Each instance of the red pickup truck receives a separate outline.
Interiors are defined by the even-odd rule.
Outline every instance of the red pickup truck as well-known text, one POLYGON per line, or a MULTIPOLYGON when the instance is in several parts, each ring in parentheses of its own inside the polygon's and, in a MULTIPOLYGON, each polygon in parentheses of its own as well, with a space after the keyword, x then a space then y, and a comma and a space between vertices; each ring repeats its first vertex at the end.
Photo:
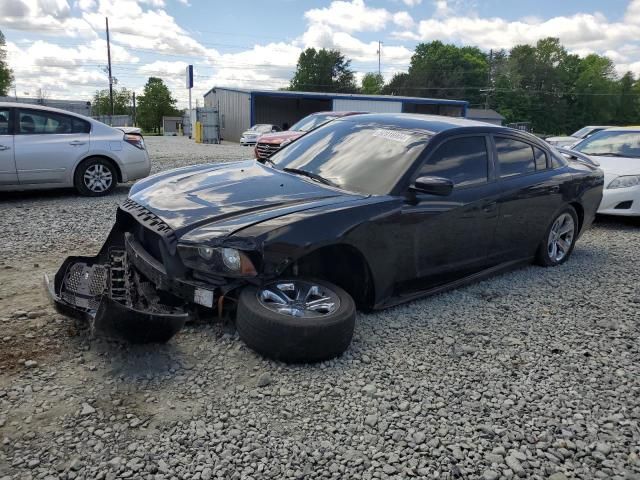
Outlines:
POLYGON ((269 158, 281 148, 292 141, 300 137, 306 133, 334 119, 346 116, 365 113, 368 112, 349 112, 328 111, 324 112, 317 112, 307 116, 295 123, 289 130, 275 133, 264 134, 258 139, 255 149, 255 155, 257 159, 262 159, 269 158))

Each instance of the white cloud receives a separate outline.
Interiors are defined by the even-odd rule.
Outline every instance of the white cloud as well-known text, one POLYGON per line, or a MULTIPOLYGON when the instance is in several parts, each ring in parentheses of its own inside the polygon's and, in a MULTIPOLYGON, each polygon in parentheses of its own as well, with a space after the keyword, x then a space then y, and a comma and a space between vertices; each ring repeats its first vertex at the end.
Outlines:
MULTIPOLYGON (((66 48, 47 42, 37 41, 24 48, 12 42, 7 42, 8 61, 16 73, 16 90, 19 95, 26 95, 35 96, 38 91, 45 91, 50 98, 76 98, 89 100, 97 89, 102 89, 108 86, 106 74, 101 70, 106 63, 106 46, 103 40, 96 40, 87 45, 76 48, 66 48)), ((112 52, 114 57, 124 61, 134 62, 138 59, 131 56, 121 48, 114 48, 112 52)))
POLYGON ((567 17, 561 16, 542 21, 526 22, 521 20, 517 21, 508 21, 501 18, 457 17, 449 17, 442 19, 433 18, 420 21, 416 32, 394 32, 395 37, 423 41, 439 40, 479 46, 484 49, 495 48, 510 48, 518 44, 527 43, 531 44, 542 38, 549 37, 559 37, 564 46, 570 49, 589 48, 596 51, 603 51, 625 42, 637 39, 640 34, 640 25, 609 23, 602 14, 587 14, 582 13, 567 17))
MULTIPOLYGON (((370 0, 334 0, 304 13, 306 28, 295 40, 254 45, 236 53, 225 53, 209 46, 184 28, 166 9, 167 4, 189 5, 189 0, 0 0, 0 24, 4 29, 21 30, 26 41, 12 39, 8 45, 10 64, 15 71, 19 91, 41 88, 63 97, 85 98, 106 85, 106 76, 101 69, 106 63, 106 48, 104 40, 104 17, 109 16, 114 74, 123 86, 140 90, 149 75, 163 77, 181 103, 185 100, 184 66, 194 62, 196 77, 194 93, 196 97, 215 85, 273 88, 285 86, 293 74, 300 51, 308 47, 338 49, 354 62, 358 79, 367 71, 377 71, 377 37, 385 40, 382 49, 382 64, 386 79, 398 71, 406 70, 413 52, 402 44, 437 39, 462 45, 476 45, 482 49, 509 48, 516 44, 531 43, 548 36, 558 36, 570 52, 584 54, 595 52, 608 55, 615 63, 619 74, 629 69, 640 75, 640 0, 631 0, 622 19, 614 21, 597 12, 542 18, 531 15, 512 21, 497 17, 482 17, 476 11, 477 0, 428 0, 435 9, 430 17, 416 18, 417 9, 396 11, 371 6, 370 0), (49 35, 50 41, 35 41, 29 38, 29 33, 49 35), (360 32, 381 32, 364 40, 360 32), (398 40, 395 46, 389 40, 389 30, 393 36, 398 40), (57 37, 66 37, 59 45, 57 37)), ((397 6, 416 7, 422 0, 395 0, 397 6)))
POLYGON ((0 5, 0 24, 4 28, 19 30, 30 31, 58 36, 95 36, 95 34, 80 18, 71 16, 71 8, 67 0, 1 0, 0 5))
POLYGON ((364 31, 378 31, 383 29, 392 17, 388 10, 381 8, 371 8, 365 5, 364 0, 353 0, 349 1, 335 0, 326 8, 311 9, 305 13, 305 17, 312 23, 327 25, 334 27, 347 32, 364 31))
POLYGON ((397 25, 401 27, 409 29, 414 27, 414 21, 407 11, 401 11, 393 14, 393 22, 397 25))
POLYGON ((447 0, 437 0, 433 3, 435 4, 435 9, 434 16, 437 17, 445 17, 451 14, 452 10, 449 5, 447 0))

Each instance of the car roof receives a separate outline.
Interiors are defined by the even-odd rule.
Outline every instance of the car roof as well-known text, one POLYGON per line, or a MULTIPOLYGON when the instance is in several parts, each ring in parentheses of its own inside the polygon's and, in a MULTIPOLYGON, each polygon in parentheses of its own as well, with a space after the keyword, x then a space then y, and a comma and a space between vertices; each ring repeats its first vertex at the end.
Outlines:
POLYGON ((621 127, 607 127, 605 131, 623 131, 640 132, 640 126, 625 126, 621 127))
POLYGON ((89 117, 70 111, 62 109, 52 107, 48 107, 43 105, 37 104, 33 104, 18 102, 0 102, 0 108, 25 108, 37 110, 47 111, 69 115, 84 119, 85 120, 94 120, 89 117))
POLYGON ((322 115, 327 115, 336 117, 340 117, 353 115, 366 114, 370 113, 371 112, 361 111, 322 111, 318 112, 315 112, 307 116, 322 115))
POLYGON ((431 133, 439 133, 448 130, 469 127, 481 127, 487 129, 494 129, 497 131, 512 131, 514 130, 488 123, 471 120, 465 118, 434 115, 399 113, 376 113, 372 114, 361 114, 349 119, 343 121, 352 121, 364 124, 371 124, 392 126, 400 128, 415 130, 422 130, 431 133))

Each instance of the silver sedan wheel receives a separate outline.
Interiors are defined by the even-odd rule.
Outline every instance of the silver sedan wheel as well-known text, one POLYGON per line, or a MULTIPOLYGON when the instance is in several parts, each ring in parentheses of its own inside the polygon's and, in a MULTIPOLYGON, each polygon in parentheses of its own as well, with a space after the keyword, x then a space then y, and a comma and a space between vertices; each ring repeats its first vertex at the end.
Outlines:
POLYGON ((85 186, 92 192, 99 193, 106 191, 111 187, 113 180, 113 176, 111 170, 104 165, 99 163, 90 166, 85 170, 83 178, 85 186))
POLYGON ((572 216, 568 213, 564 213, 558 217, 552 226, 549 234, 548 243, 548 250, 549 258, 556 262, 560 262, 568 253, 572 245, 575 233, 575 224, 572 216))
POLYGON ((298 280, 287 280, 269 283, 258 290, 257 297, 262 306, 274 312, 295 317, 312 318, 321 317, 335 312, 340 306, 340 300, 337 294, 328 288, 310 281, 298 280))

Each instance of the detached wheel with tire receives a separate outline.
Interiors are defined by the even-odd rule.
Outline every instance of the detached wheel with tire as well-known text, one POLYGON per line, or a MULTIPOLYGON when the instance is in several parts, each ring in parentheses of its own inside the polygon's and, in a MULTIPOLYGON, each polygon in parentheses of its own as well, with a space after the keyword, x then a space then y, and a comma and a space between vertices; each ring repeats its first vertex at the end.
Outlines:
POLYGON ((106 159, 98 158, 89 158, 80 163, 75 171, 74 180, 75 187, 80 194, 86 196, 100 196, 109 194, 117 185, 117 173, 114 164, 106 159))
POLYGON ((559 265, 567 261, 573 250, 578 236, 578 218, 575 209, 568 205, 566 208, 556 215, 547 230, 538 250, 536 260, 536 264, 547 267, 559 265))
POLYGON ((355 303, 349 294, 339 287, 328 282, 320 280, 292 278, 272 281, 260 287, 248 286, 241 291, 237 311, 236 326, 241 339, 251 348, 267 357, 278 360, 295 363, 317 362, 335 357, 343 353, 351 343, 355 322, 355 303))

